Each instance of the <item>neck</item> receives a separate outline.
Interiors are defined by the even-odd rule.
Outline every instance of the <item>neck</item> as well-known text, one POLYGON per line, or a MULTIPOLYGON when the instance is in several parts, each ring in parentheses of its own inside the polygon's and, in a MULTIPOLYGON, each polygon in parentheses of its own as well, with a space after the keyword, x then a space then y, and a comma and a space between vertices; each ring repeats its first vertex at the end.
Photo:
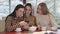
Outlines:
POLYGON ((31 16, 28 14, 26 14, 26 16, 31 16))

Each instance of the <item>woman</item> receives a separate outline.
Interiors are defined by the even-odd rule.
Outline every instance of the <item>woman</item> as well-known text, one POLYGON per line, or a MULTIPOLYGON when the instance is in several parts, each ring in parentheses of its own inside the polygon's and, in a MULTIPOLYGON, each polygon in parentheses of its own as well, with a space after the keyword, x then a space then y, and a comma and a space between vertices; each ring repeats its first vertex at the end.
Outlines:
POLYGON ((32 5, 29 3, 28 2, 25 6, 24 18, 24 20, 27 24, 22 27, 23 32, 24 31, 28 31, 29 29, 29 27, 34 26, 36 26, 36 20, 34 16, 32 16, 32 5))
POLYGON ((28 2, 25 6, 25 20, 28 20, 29 22, 29 26, 35 26, 36 24, 36 20, 34 16, 32 16, 32 5, 29 3, 28 2))
POLYGON ((36 20, 38 28, 39 30, 41 26, 42 27, 47 27, 47 29, 50 29, 50 27, 57 27, 56 22, 52 14, 49 12, 47 7, 45 3, 40 3, 38 6, 37 11, 36 20))
POLYGON ((6 31, 10 32, 10 31, 15 31, 16 30, 16 28, 20 28, 22 25, 25 25, 26 23, 24 23, 23 18, 22 16, 24 11, 24 6, 20 4, 16 6, 13 12, 7 16, 6 20, 5 20, 5 22, 6 23, 5 26, 6 26, 6 31), (22 22, 21 21, 22 21, 22 22), (23 23, 22 23, 23 22, 23 23))

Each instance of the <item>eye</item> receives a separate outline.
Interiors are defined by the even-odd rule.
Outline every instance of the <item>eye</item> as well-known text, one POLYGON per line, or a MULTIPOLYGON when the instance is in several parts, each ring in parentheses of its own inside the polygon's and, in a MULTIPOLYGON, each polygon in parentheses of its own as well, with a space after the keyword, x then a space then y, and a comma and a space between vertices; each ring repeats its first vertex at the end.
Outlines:
POLYGON ((22 12, 21 10, 20 12, 22 12))

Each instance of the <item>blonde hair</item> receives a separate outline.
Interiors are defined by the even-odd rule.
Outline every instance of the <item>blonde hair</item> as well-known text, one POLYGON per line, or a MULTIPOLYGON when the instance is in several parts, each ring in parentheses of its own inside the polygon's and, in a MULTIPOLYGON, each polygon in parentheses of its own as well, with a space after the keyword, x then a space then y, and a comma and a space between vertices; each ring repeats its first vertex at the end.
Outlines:
POLYGON ((37 6, 41 6, 41 10, 43 15, 46 15, 50 13, 48 10, 48 9, 45 3, 41 3, 37 6))

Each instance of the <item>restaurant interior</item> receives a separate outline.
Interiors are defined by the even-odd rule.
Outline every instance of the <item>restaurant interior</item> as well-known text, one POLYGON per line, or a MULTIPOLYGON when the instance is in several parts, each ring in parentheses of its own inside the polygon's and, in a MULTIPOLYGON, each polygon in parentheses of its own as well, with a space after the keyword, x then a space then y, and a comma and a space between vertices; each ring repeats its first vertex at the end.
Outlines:
POLYGON ((32 5, 33 10, 34 10, 33 14, 35 17, 36 13, 37 5, 42 2, 45 2, 46 3, 48 8, 50 12, 51 13, 52 13, 58 25, 58 31, 60 31, 60 0, 0 0, 0 32, 4 32, 5 28, 5 20, 7 16, 7 15, 11 14, 16 6, 16 5, 20 4, 25 5, 27 3, 31 3, 32 5))

